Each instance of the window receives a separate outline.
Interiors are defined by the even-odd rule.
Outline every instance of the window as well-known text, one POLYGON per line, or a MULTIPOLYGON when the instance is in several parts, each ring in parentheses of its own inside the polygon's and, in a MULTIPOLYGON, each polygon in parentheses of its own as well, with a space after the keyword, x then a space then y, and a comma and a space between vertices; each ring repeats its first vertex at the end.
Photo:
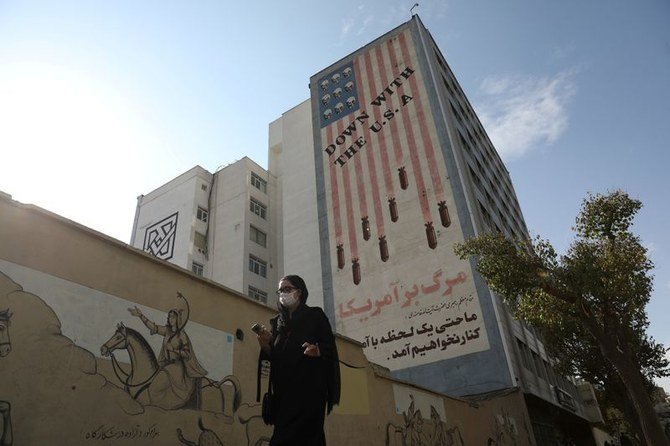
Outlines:
POLYGON ((557 385, 557 382, 554 370, 553 369, 550 364, 546 361, 544 361, 545 369, 547 370, 547 374, 549 378, 549 382, 555 386, 557 385))
POLYGON ((519 339, 517 339, 517 344, 521 357, 524 367, 530 371, 535 372, 535 370, 531 362, 530 353, 527 346, 519 339))
POLYGON ((255 187, 264 193, 267 193, 267 182, 254 173, 252 171, 251 175, 250 180, 251 185, 255 187))
POLYGON ((537 353, 533 352, 532 351, 532 356, 536 366, 537 374, 538 376, 548 382, 548 378, 546 370, 544 367, 544 363, 543 361, 537 353))
POLYGON ((263 303, 267 303, 267 293, 249 285, 248 290, 248 296, 255 300, 259 301, 263 303))
POLYGON ((263 261, 256 258, 252 256, 249 256, 249 271, 250 271, 262 277, 267 277, 267 264, 263 261))
POLYGON ((266 215, 267 207, 262 204, 251 198, 250 201, 250 211, 255 214, 259 216, 263 219, 266 219, 266 215))
POLYGON ((205 235, 201 233, 196 231, 195 234, 194 239, 194 243, 195 247, 200 249, 201 250, 206 250, 207 246, 207 241, 205 235))
POLYGON ((261 246, 266 247, 266 241, 267 237, 265 233, 253 226, 250 226, 250 240, 254 241, 255 242, 261 246))
POLYGON ((205 209, 201 207, 198 207, 197 212, 197 219, 203 222, 207 222, 208 220, 208 211, 205 209))
POLYGON ((203 276, 204 268, 204 266, 203 265, 196 262, 193 262, 192 265, 192 272, 197 275, 199 276, 203 276))
POLYGON ((446 69, 446 67, 444 62, 438 50, 434 48, 434 52, 438 63, 445 71, 446 69))

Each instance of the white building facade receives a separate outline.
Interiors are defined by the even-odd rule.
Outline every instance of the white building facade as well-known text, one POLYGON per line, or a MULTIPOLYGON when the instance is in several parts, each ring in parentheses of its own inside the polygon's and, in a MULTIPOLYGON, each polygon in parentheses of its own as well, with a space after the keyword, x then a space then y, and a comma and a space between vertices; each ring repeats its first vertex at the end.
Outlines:
POLYGON ((276 192, 276 184, 267 171, 245 156, 240 160, 212 173, 199 166, 193 168, 148 194, 139 196, 131 241, 131 245, 246 295, 256 300, 274 305, 274 291, 277 281, 276 267, 277 259, 273 201, 272 197, 276 192))

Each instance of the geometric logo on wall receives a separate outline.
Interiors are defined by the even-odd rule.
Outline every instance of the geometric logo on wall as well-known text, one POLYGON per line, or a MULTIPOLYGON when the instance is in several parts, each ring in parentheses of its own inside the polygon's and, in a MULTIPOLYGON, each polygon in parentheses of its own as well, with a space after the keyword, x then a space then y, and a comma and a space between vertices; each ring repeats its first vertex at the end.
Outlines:
POLYGON ((162 260, 167 260, 173 257, 174 246, 175 242, 178 213, 174 213, 163 220, 147 228, 145 234, 143 250, 162 260))

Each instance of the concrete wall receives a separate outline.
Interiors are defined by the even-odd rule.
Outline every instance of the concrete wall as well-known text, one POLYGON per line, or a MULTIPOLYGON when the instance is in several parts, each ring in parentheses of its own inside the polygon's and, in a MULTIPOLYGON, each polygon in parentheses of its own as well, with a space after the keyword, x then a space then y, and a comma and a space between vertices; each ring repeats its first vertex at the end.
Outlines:
POLYGON ((246 221, 248 197, 247 190, 249 182, 244 162, 237 162, 226 167, 215 175, 214 194, 212 201, 212 217, 210 234, 212 249, 210 255, 210 267, 213 272, 212 278, 241 293, 246 293, 244 281, 245 274, 248 269, 245 254, 246 242, 248 238, 248 230, 246 221))
POLYGON ((280 237, 280 257, 283 261, 283 270, 278 275, 292 274, 299 271, 308 284, 313 305, 323 307, 323 292, 321 254, 319 246, 319 229, 316 204, 317 200, 315 171, 310 102, 307 100, 283 114, 280 118, 269 125, 269 172, 277 178, 277 205, 278 225, 280 237))
MULTIPOLYGON (((103 440, 108 444, 203 444, 208 436, 211 442, 205 444, 265 445, 272 431, 260 420, 260 407, 255 401, 258 346, 248 327, 255 321, 267 321, 273 314, 269 308, 248 300, 244 296, 103 235, 35 207, 18 203, 0 195, 0 315, 9 310, 10 322, 0 336, 12 344, 0 360, 0 410, 3 416, 0 441, 5 445, 90 444, 103 440), (181 399, 164 380, 167 368, 153 375, 151 357, 159 352, 163 336, 153 335, 127 309, 136 307, 160 325, 172 308, 189 318, 183 330, 188 334, 194 355, 208 373, 206 378, 198 381, 184 380, 194 386, 194 392, 181 399), (103 344, 113 351, 117 366, 103 352, 103 344), (124 349, 123 334, 134 352, 124 349), (176 401, 171 408, 164 401, 176 401)), ((384 370, 367 362, 360 344, 338 336, 340 359, 351 366, 341 365, 343 386, 342 403, 326 421, 328 444, 403 445, 534 445, 522 395, 516 390, 475 402, 446 397, 390 378, 384 370)))

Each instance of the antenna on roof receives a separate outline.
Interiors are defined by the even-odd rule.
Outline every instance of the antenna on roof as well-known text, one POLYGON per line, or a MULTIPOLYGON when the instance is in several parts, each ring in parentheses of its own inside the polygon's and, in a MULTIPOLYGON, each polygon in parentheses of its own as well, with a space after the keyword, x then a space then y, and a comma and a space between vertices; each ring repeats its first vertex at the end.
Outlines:
POLYGON ((419 5, 420 4, 416 3, 410 8, 410 12, 411 16, 412 16, 416 15, 413 13, 414 8, 418 7, 419 5))

